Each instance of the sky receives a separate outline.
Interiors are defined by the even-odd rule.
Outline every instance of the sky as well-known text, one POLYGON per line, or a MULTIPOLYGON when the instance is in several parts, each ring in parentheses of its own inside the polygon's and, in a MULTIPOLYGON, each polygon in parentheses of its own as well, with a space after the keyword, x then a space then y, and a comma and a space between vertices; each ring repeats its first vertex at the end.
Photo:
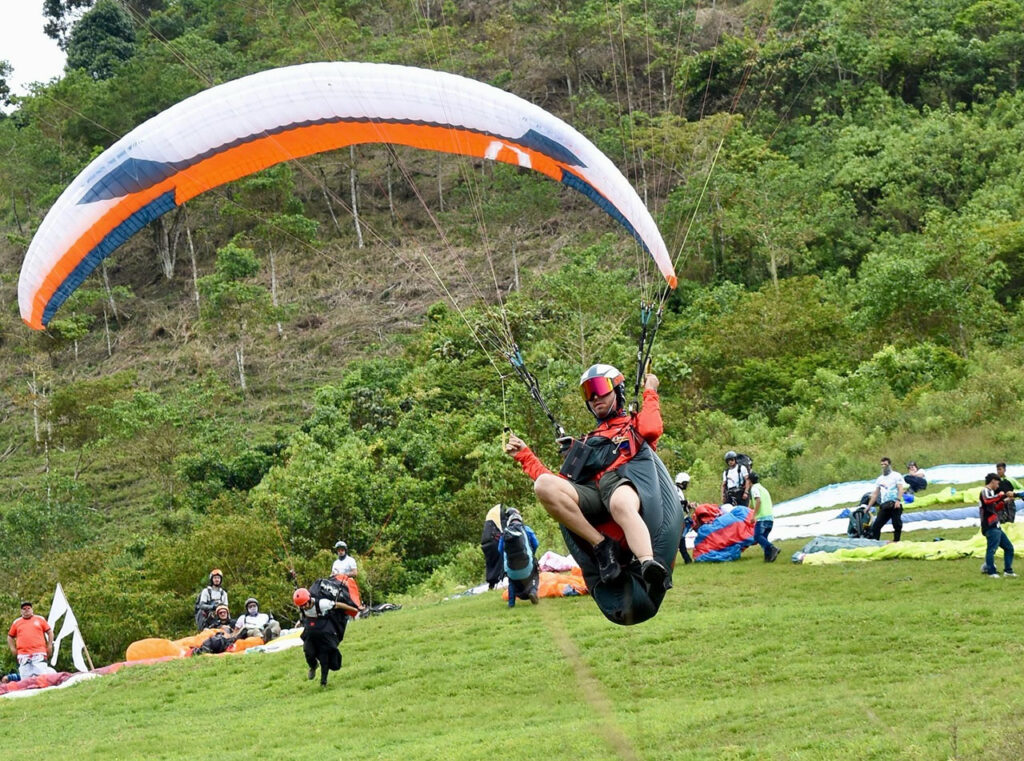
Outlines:
POLYGON ((42 12, 43 0, 0 0, 0 59, 8 61, 13 68, 13 75, 7 80, 14 95, 27 95, 26 85, 31 82, 40 81, 45 82, 62 73, 65 56, 55 42, 43 33, 44 18, 42 12))

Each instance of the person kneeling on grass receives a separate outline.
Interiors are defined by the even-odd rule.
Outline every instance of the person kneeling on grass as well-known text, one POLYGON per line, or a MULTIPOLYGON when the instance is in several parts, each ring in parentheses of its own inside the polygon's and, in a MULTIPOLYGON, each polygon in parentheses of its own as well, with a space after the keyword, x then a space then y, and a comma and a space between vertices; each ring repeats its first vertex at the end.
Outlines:
POLYGON ((996 549, 1001 548, 1004 553, 1004 576, 1016 578, 1013 568, 1014 546, 999 525, 998 511, 1002 506, 1006 496, 1003 491, 998 491, 1000 476, 995 473, 988 473, 985 478, 986 483, 980 494, 980 509, 981 531, 988 541, 982 573, 993 578, 1000 578, 994 563, 996 549))

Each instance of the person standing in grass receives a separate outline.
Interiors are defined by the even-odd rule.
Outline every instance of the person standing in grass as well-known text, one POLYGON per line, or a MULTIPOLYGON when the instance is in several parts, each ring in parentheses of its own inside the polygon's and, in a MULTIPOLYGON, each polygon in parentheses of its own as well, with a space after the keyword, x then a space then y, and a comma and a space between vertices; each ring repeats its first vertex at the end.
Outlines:
POLYGON ((759 475, 755 472, 751 472, 748 477, 751 485, 750 496, 750 502, 751 514, 755 522, 754 539, 763 549, 765 562, 775 562, 781 550, 767 539, 772 529, 774 523, 773 510, 773 501, 768 491, 759 480, 759 475))
POLYGON ((332 563, 331 576, 344 575, 353 578, 358 574, 356 562, 352 556, 348 554, 348 547, 346 542, 342 541, 338 541, 334 547, 337 554, 337 559, 332 563))
POLYGON ((980 494, 980 513, 981 531, 987 542, 985 563, 982 567, 982 573, 992 578, 1000 578, 994 563, 996 548, 1002 548, 1004 555, 1004 573, 1006 577, 1016 578, 1013 568, 1014 546, 1000 527, 998 515, 1006 496, 999 488, 1000 476, 995 473, 990 473, 985 477, 986 483, 980 494))
POLYGON ((223 575, 221 569, 215 568, 209 573, 209 584, 202 590, 195 604, 195 621, 198 631, 202 631, 209 626, 214 625, 215 611, 219 605, 228 606, 228 594, 222 585, 223 575))
POLYGON ((7 641, 10 651, 17 661, 20 677, 24 679, 30 677, 57 673, 47 664, 53 653, 53 639, 52 630, 45 618, 34 614, 32 602, 24 600, 21 604, 21 615, 13 623, 9 629, 7 641))
POLYGON ((871 528, 871 538, 878 540, 883 527, 891 520, 894 533, 894 541, 900 541, 903 523, 902 522, 904 483, 903 475, 891 469, 891 461, 889 457, 882 457, 880 461, 881 469, 881 475, 875 480, 875 486, 867 505, 869 513, 872 505, 878 504, 878 513, 874 523, 871 528))

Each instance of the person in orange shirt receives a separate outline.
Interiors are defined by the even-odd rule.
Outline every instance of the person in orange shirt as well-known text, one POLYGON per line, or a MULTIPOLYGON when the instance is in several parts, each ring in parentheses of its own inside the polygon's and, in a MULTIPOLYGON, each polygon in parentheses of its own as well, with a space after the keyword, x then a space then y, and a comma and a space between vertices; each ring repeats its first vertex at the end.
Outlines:
POLYGON ((16 658, 19 665, 19 673, 22 679, 40 675, 57 673, 47 664, 53 653, 52 631, 46 619, 34 614, 32 603, 24 600, 21 604, 21 616, 13 622, 8 633, 8 645, 11 652, 16 658))

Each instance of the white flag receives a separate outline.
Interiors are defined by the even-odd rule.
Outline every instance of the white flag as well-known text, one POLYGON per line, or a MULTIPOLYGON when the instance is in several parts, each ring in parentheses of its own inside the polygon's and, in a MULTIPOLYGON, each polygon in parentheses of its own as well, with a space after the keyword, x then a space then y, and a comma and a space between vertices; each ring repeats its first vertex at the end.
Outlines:
POLYGON ((47 621, 52 630, 59 617, 64 614, 64 619, 59 633, 55 636, 53 644, 53 653, 50 663, 55 666, 58 657, 60 641, 67 636, 72 635, 72 659, 76 669, 81 672, 89 671, 83 656, 85 645, 75 616, 70 607, 60 583, 58 582, 54 595, 47 621))

